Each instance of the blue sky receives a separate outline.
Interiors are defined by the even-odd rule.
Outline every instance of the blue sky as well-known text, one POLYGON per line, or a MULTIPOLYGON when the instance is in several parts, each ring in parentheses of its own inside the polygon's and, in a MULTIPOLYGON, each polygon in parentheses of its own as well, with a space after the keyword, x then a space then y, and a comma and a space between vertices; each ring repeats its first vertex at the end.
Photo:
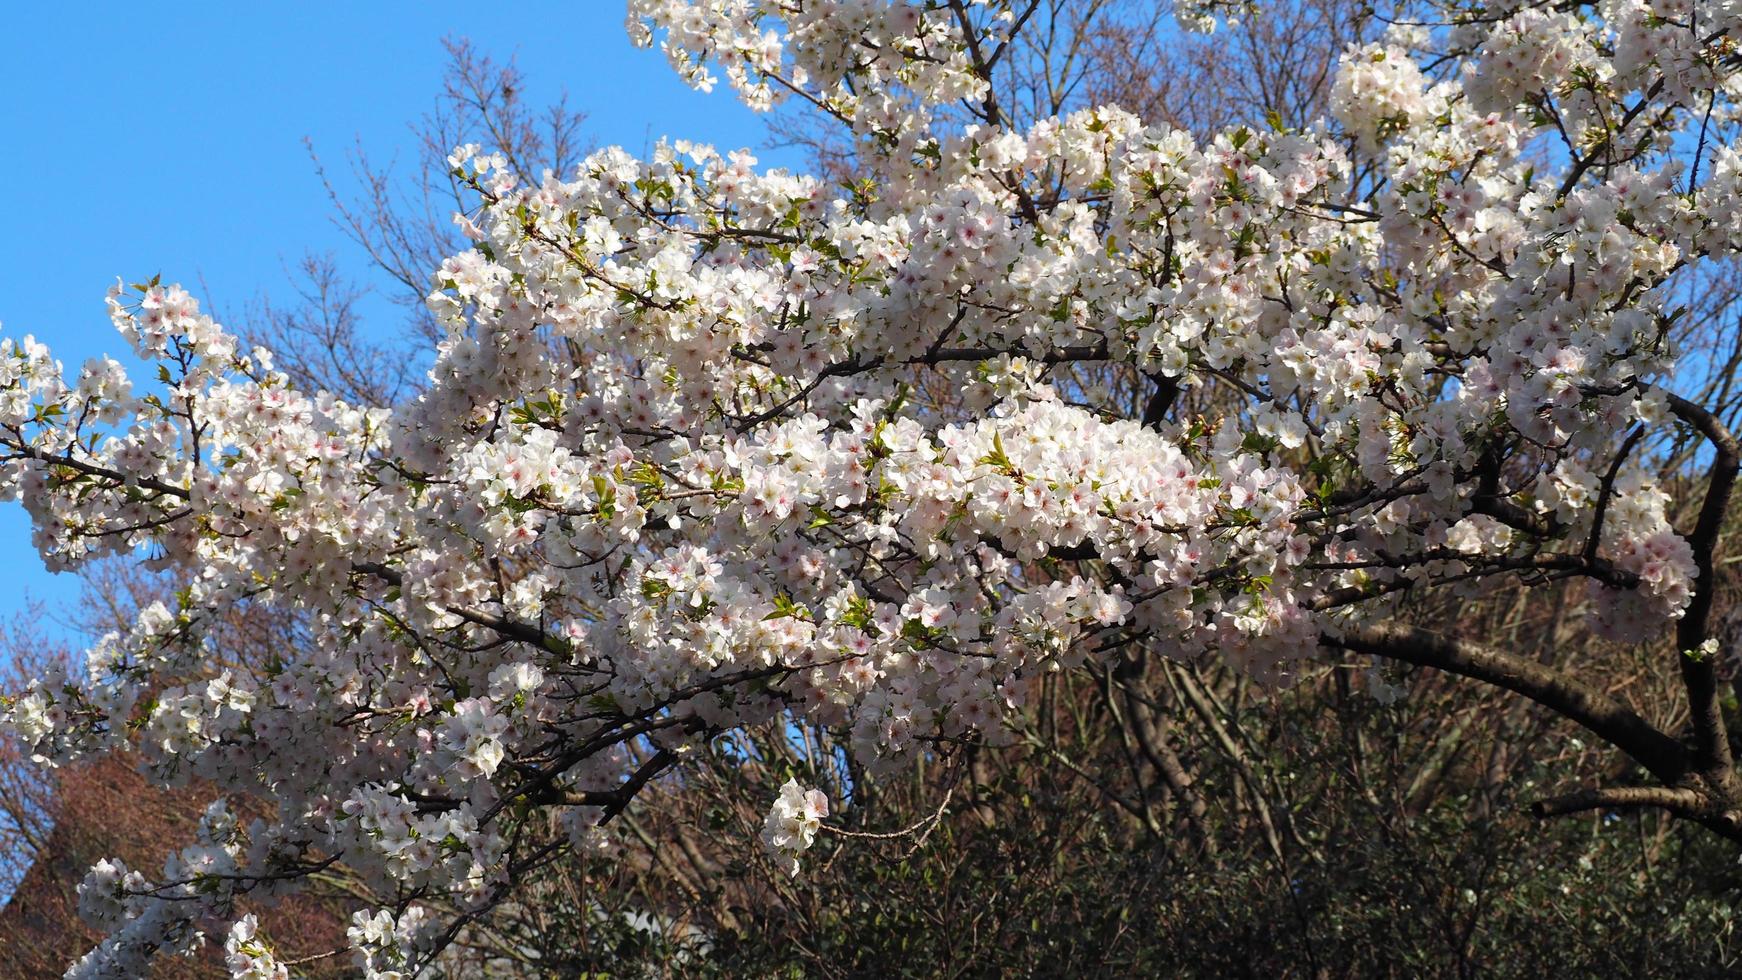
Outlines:
MULTIPOLYGON (((410 125, 432 107, 445 64, 443 37, 464 37, 495 59, 517 57, 536 105, 567 91, 571 107, 588 113, 587 134, 599 145, 619 144, 639 152, 663 135, 732 146, 764 146, 763 120, 734 102, 724 86, 707 95, 683 87, 658 51, 632 48, 623 30, 624 5, 616 0, 570 0, 564 3, 181 3, 172 5, 30 4, 9 11, 0 46, 0 131, 8 136, 10 234, 0 238, 0 333, 37 336, 73 371, 90 356, 122 353, 123 345, 106 320, 102 294, 117 275, 133 281, 158 273, 183 283, 223 313, 265 293, 288 292, 285 268, 309 250, 334 253, 346 267, 364 273, 367 259, 331 222, 332 210, 302 142, 309 137, 335 176, 346 173, 342 155, 359 142, 376 159, 415 160, 410 125)), ((0 504, 0 615, 9 619, 25 611, 27 595, 45 601, 51 613, 77 593, 76 579, 48 574, 29 545, 29 519, 17 504, 0 504)), ((765 164, 794 165, 791 152, 760 154, 765 164)))

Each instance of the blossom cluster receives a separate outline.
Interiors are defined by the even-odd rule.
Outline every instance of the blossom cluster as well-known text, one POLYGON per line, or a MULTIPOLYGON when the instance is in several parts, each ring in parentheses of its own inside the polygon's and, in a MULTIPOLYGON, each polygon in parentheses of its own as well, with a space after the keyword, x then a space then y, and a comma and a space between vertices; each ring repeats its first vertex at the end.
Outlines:
POLYGON ((781 869, 790 876, 799 873, 799 856, 811 846, 823 819, 829 815, 829 806, 826 796, 818 789, 803 789, 795 780, 788 780, 782 787, 780 793, 766 816, 762 831, 763 843, 781 869))

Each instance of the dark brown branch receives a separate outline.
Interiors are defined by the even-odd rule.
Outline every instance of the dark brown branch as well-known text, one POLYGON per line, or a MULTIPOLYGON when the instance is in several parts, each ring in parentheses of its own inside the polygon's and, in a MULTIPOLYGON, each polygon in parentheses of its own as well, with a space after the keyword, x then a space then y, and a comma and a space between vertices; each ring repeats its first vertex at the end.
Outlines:
MULTIPOLYGON (((536 626, 466 607, 447 607, 449 612, 469 622, 492 630, 502 637, 530 644, 557 653, 564 653, 557 638, 536 626)), ((403 583, 403 576, 396 570, 375 562, 357 562, 352 565, 353 571, 379 578, 393 586, 400 587, 403 583)))
POLYGON ((610 796, 599 821, 601 826, 609 822, 623 811, 639 792, 652 778, 665 770, 673 763, 675 756, 671 751, 662 748, 639 767, 627 781, 603 795, 610 796))
POLYGON ((66 467, 84 474, 108 479, 123 485, 131 484, 147 490, 187 500, 190 495, 188 490, 165 483, 154 478, 132 476, 113 469, 80 460, 70 456, 45 453, 28 445, 8 440, 0 441, 0 446, 12 451, 15 456, 37 460, 50 465, 66 467))
POLYGON ((1540 539, 1554 537, 1558 530, 1554 522, 1502 496, 1479 493, 1472 498, 1471 512, 1491 517, 1503 524, 1516 530, 1522 531, 1540 539))
POLYGON ((1599 809, 1661 808, 1682 816, 1696 816, 1701 803, 1701 796, 1694 790, 1681 788, 1635 786, 1589 789, 1534 802, 1529 809, 1536 817, 1543 818, 1599 809))
POLYGON ((1185 806, 1187 821, 1193 835, 1208 854, 1216 851, 1214 838, 1207 828, 1208 808, 1190 773, 1179 756, 1168 743, 1161 723, 1141 700, 1137 697, 1124 680, 1118 682, 1122 689, 1131 721, 1130 726, 1142 754, 1161 775, 1169 791, 1179 798, 1185 806))
POLYGON ((1158 372, 1151 377, 1157 387, 1146 403, 1140 423, 1146 428, 1158 429, 1165 420, 1168 412, 1176 400, 1180 391, 1180 380, 1158 372))
POLYGON ((1704 408, 1672 392, 1668 395, 1671 411, 1702 433, 1716 452, 1705 497, 1692 534, 1687 539, 1695 559, 1697 576, 1688 606, 1676 629, 1681 671, 1689 699, 1700 769, 1723 784, 1733 779, 1733 761, 1727 731, 1716 696, 1715 657, 1705 655, 1699 650, 1707 638, 1707 625, 1715 590, 1714 554, 1742 456, 1742 447, 1718 418, 1704 408))
POLYGON ((1680 743, 1607 694, 1576 679, 1534 661, 1404 624, 1386 623, 1348 631, 1341 637, 1326 636, 1324 643, 1360 653, 1420 665, 1479 680, 1522 695, 1580 725, 1626 753, 1665 783, 1676 783, 1688 773, 1690 760, 1680 743))
POLYGON ((1586 559, 1595 559, 1598 552, 1607 511, 1612 499, 1615 483, 1621 466, 1645 433, 1645 428, 1641 425, 1633 428, 1616 454, 1602 482, 1592 521, 1592 527, 1584 552, 1586 559))

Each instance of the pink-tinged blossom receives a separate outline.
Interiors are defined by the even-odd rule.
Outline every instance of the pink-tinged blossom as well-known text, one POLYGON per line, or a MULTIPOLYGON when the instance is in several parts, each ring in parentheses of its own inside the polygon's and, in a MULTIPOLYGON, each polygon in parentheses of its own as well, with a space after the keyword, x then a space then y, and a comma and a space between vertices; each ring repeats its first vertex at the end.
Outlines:
POLYGON ((784 785, 765 818, 761 834, 764 845, 779 867, 790 876, 799 872, 799 858, 812 844, 823 819, 829 815, 828 799, 820 790, 804 788, 790 778, 784 785))

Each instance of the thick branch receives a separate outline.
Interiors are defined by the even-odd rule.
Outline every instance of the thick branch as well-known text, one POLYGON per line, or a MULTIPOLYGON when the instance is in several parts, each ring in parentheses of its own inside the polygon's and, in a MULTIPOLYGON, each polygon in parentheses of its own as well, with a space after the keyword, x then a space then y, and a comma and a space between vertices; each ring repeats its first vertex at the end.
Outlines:
POLYGON ((1340 638, 1327 636, 1323 642, 1361 653, 1420 665, 1479 680, 1523 695, 1587 729, 1628 754, 1665 783, 1675 783, 1687 774, 1690 763, 1682 746, 1620 702, 1600 690, 1536 662, 1483 646, 1402 624, 1388 623, 1348 631, 1340 638))
MULTIPOLYGON (((526 643, 559 653, 564 652, 553 648, 556 639, 539 627, 466 607, 447 607, 449 612, 476 625, 483 626, 506 638, 526 643)), ((352 565, 352 571, 377 577, 396 587, 403 585, 403 576, 396 570, 376 562, 357 562, 352 565)))
POLYGON ((1152 377, 1156 388, 1146 403, 1140 423, 1146 428, 1158 429, 1165 420, 1180 391, 1180 382, 1177 378, 1158 373, 1152 377))
POLYGON ((45 453, 29 445, 9 440, 0 440, 0 446, 10 450, 18 456, 34 459, 53 466, 62 466, 89 475, 111 480, 120 485, 132 484, 144 489, 183 499, 189 499, 191 493, 186 489, 168 484, 154 478, 136 476, 64 455, 45 453))
POLYGON ((1538 817, 1549 817, 1599 809, 1661 808, 1682 816, 1695 816, 1701 803, 1701 796, 1692 789, 1636 786, 1589 789, 1539 801, 1531 805, 1531 812, 1538 817))
POLYGON ((1207 827, 1208 808, 1191 775, 1178 755, 1167 742, 1161 724, 1124 682, 1119 680, 1131 719, 1130 726, 1143 755, 1162 777, 1169 791, 1179 798, 1185 806, 1187 821, 1194 835, 1207 852, 1215 853, 1215 841, 1207 827))
POLYGON ((1707 626, 1716 584, 1713 558, 1742 455, 1742 446, 1715 415, 1693 402, 1672 393, 1668 395, 1672 412, 1702 433, 1714 448, 1715 454, 1706 494, 1693 532, 1687 539, 1696 561, 1697 575, 1689 604, 1676 630, 1681 670, 1688 697, 1699 756, 1697 763, 1701 770, 1726 781, 1731 777, 1733 762, 1726 728, 1716 696, 1715 657, 1688 653, 1698 651, 1707 638, 1707 626))

